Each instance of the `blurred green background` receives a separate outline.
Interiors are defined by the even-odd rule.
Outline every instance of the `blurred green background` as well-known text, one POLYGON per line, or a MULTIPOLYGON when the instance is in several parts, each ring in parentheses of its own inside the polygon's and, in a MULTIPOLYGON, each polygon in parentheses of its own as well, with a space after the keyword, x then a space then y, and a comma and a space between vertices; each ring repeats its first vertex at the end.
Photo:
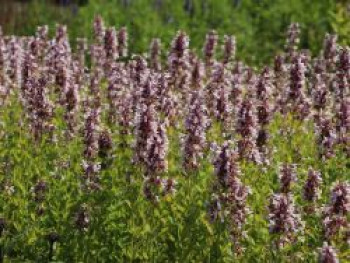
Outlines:
POLYGON ((0 0, 0 22, 6 34, 29 35, 34 33, 36 26, 46 24, 50 26, 53 35, 55 23, 65 24, 69 27, 70 38, 73 43, 76 37, 82 36, 91 37, 93 16, 101 13, 107 25, 119 27, 127 26, 130 36, 130 48, 133 52, 141 53, 147 50, 150 40, 155 37, 160 37, 167 49, 172 38, 178 29, 184 29, 191 37, 191 47, 200 51, 207 31, 214 28, 221 34, 232 34, 236 36, 238 43, 238 57, 244 61, 258 65, 262 63, 271 62, 273 55, 283 49, 286 29, 291 22, 299 22, 302 30, 301 48, 308 48, 315 54, 322 46, 324 35, 328 32, 339 34, 339 43, 350 45, 350 1, 322 0, 54 0, 24 0, 20 1, 8 0, 0 0))

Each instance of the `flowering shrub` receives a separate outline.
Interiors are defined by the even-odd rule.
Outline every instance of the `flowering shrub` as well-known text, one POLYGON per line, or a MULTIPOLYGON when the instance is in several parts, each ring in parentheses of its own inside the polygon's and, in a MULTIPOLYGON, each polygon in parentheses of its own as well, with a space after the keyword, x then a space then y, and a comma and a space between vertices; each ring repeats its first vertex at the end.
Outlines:
POLYGON ((285 52, 277 55, 273 67, 252 68, 236 58, 236 40, 234 36, 221 36, 215 31, 209 31, 203 46, 203 58, 192 49, 189 36, 180 30, 172 41, 169 52, 165 52, 159 39, 154 39, 144 55, 130 54, 127 29, 108 27, 99 15, 93 22, 93 40, 78 39, 72 49, 66 26, 58 25, 53 39, 49 39, 48 26, 38 27, 36 35, 25 37, 0 35, 0 252, 0 261, 129 262, 291 262, 339 262, 348 260, 350 230, 349 146, 349 128, 350 64, 349 47, 338 45, 336 36, 326 35, 322 52, 314 58, 307 50, 299 50, 300 25, 294 23, 288 28, 285 52))

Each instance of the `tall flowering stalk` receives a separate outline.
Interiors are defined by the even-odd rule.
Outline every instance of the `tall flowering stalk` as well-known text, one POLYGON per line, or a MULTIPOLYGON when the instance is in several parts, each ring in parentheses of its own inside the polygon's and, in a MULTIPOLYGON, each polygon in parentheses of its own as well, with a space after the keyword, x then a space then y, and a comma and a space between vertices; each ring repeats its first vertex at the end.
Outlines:
POLYGON ((135 118, 135 135, 134 158, 134 162, 145 165, 147 162, 147 157, 149 145, 153 137, 157 134, 158 124, 158 118, 153 101, 154 101, 154 96, 156 93, 156 83, 153 76, 149 76, 145 84, 143 85, 140 96, 140 100, 138 104, 136 113, 135 118))
POLYGON ((235 178, 240 178, 241 174, 241 171, 238 162, 238 156, 237 152, 233 149, 230 141, 225 141, 222 146, 217 153, 216 159, 215 159, 214 163, 215 171, 215 175, 218 182, 221 186, 226 187, 230 184, 230 180, 237 179, 235 178))
POLYGON ((114 27, 110 27, 105 31, 104 40, 104 48, 106 57, 105 66, 106 75, 109 76, 111 70, 115 61, 118 57, 118 49, 117 51, 118 46, 117 39, 117 35, 116 31, 114 27))
POLYGON ((66 74, 64 85, 64 103, 66 111, 64 116, 67 126, 67 132, 66 134, 68 138, 72 138, 76 132, 77 130, 77 123, 78 119, 77 119, 79 103, 80 98, 79 95, 79 84, 74 81, 78 81, 75 79, 72 71, 71 68, 66 68, 65 71, 65 76, 66 74))
POLYGON ((283 164, 280 168, 279 175, 280 193, 273 194, 270 198, 268 220, 269 218, 269 231, 273 234, 277 234, 277 239, 275 240, 277 248, 280 248, 284 246, 288 243, 297 241, 299 232, 303 229, 303 222, 301 221, 301 217, 298 213, 294 203, 293 196, 291 189, 292 183, 297 181, 297 177, 295 169, 295 165, 283 164))
POLYGON ((64 85, 66 77, 65 73, 67 72, 65 69, 71 66, 71 50, 68 38, 66 26, 61 25, 57 25, 56 32, 55 40, 51 44, 49 49, 48 60, 49 74, 50 80, 56 84, 56 91, 60 96, 59 98, 61 101, 64 88, 64 85))
POLYGON ((216 49, 218 40, 218 36, 215 30, 211 30, 206 36, 205 45, 204 43, 203 51, 205 64, 207 72, 207 73, 211 74, 210 73, 211 68, 214 63, 216 49))
POLYGON ((273 83, 274 85, 273 94, 272 94, 275 102, 274 109, 275 112, 281 112, 282 114, 286 112, 285 97, 286 97, 288 88, 287 89, 288 79, 288 66, 286 63, 284 56, 280 55, 277 55, 274 60, 274 78, 273 83))
POLYGON ((256 89, 257 111, 257 122, 259 126, 258 134, 256 143, 260 153, 262 159, 267 163, 268 153, 267 144, 269 136, 268 128, 271 118, 272 109, 270 101, 270 97, 272 93, 271 74, 269 68, 266 67, 262 72, 257 83, 256 89))
POLYGON ((118 32, 117 34, 118 46, 118 53, 119 57, 123 58, 128 56, 128 33, 126 27, 122 27, 118 32))
POLYGON ((168 170, 167 156, 168 148, 168 138, 165 123, 160 121, 153 104, 153 97, 156 93, 156 81, 150 76, 142 91, 138 114, 140 114, 136 123, 137 134, 134 161, 144 165, 145 169, 145 177, 143 185, 143 191, 145 198, 155 204, 159 202, 161 196, 165 196, 169 194, 174 194, 176 182, 173 178, 166 178, 161 176, 168 170))
MULTIPOLYGON (((76 76, 82 78, 82 82, 84 79, 84 78, 86 63, 85 65, 87 46, 87 39, 83 38, 79 38, 76 40, 77 42, 75 57, 75 60, 78 66, 79 71, 75 71, 81 73, 76 76)), ((81 83, 80 81, 79 84, 81 83)))
POLYGON ((105 48, 105 41, 106 31, 105 27, 104 22, 101 16, 96 16, 93 23, 94 42, 91 44, 90 49, 91 61, 94 71, 99 73, 102 77, 109 73, 105 71, 106 65, 108 65, 106 52, 109 52, 105 48))
POLYGON ((316 125, 319 125, 320 121, 323 117, 325 114, 327 109, 327 105, 329 102, 329 93, 323 78, 321 74, 317 74, 313 82, 312 92, 311 93, 314 112, 314 120, 316 125))
POLYGON ((94 40, 100 44, 102 44, 104 40, 105 32, 105 27, 104 22, 101 16, 99 15, 97 15, 94 20, 93 25, 94 40))
POLYGON ((118 119, 118 107, 120 107, 122 103, 124 95, 126 92, 126 88, 129 82, 127 77, 128 71, 122 63, 116 63, 111 69, 109 73, 107 78, 108 86, 107 90, 108 110, 108 122, 111 124, 115 124, 118 119))
MULTIPOLYGON (((36 33, 36 37, 38 40, 39 44, 39 49, 40 55, 39 55, 41 60, 44 60, 45 57, 48 51, 49 43, 48 35, 49 31, 49 29, 47 25, 43 25, 45 26, 39 26, 37 29, 36 33)), ((45 61, 41 61, 43 62, 45 61)))
POLYGON ((296 167, 293 163, 292 165, 287 164, 283 164, 280 168, 279 174, 280 190, 281 193, 287 194, 291 192, 291 189, 292 183, 297 181, 296 167))
POLYGON ((339 60, 337 68, 336 77, 335 84, 336 82, 336 91, 337 95, 336 97, 339 101, 349 96, 350 92, 350 48, 346 47, 343 47, 339 52, 339 60))
POLYGON ((158 85, 157 95, 159 104, 158 107, 159 112, 163 115, 164 121, 167 126, 176 126, 179 124, 178 113, 178 98, 174 92, 169 84, 169 74, 165 72, 166 73, 161 73, 157 75, 157 87, 158 85))
POLYGON ((290 106, 290 111, 294 114, 300 119, 304 119, 308 116, 309 110, 309 106, 308 102, 304 93, 305 85, 306 77, 305 79, 306 70, 306 66, 301 55, 298 55, 293 58, 292 64, 290 70, 290 84, 287 97, 287 102, 290 106))
POLYGON ((47 96, 47 82, 48 80, 39 64, 38 39, 33 39, 29 45, 29 49, 26 54, 22 74, 23 72, 23 82, 21 86, 21 99, 24 107, 26 108, 28 117, 30 121, 31 129, 35 140, 39 141, 45 131, 52 131, 53 127, 50 123, 53 111, 53 107, 47 96))
POLYGON ((318 262, 321 263, 339 263, 339 262, 336 250, 326 242, 324 242, 322 247, 319 252, 318 262))
POLYGON ((321 159, 328 159, 334 156, 334 145, 335 147, 337 136, 336 138, 336 133, 333 122, 329 116, 325 116, 320 119, 319 124, 316 128, 317 142, 318 147, 319 151, 319 155, 321 159))
POLYGON ((194 60, 193 63, 191 74, 191 78, 190 85, 191 89, 199 90, 203 88, 204 82, 204 66, 201 60, 197 58, 197 59, 194 60))
POLYGON ((252 97, 246 96, 243 101, 237 115, 236 120, 236 131, 240 136, 238 143, 238 149, 241 159, 250 160, 259 163, 261 162, 260 154, 256 146, 257 132, 256 107, 255 109, 254 103, 252 97))
POLYGON ((306 212, 308 213, 312 213, 316 211, 316 207, 315 206, 316 202, 319 198, 321 193, 321 189, 320 189, 322 182, 321 173, 311 168, 309 168, 308 172, 308 176, 303 188, 303 199, 308 202, 308 206, 306 208, 306 212))
MULTIPOLYGON (((133 58, 134 59, 130 65, 130 71, 132 88, 133 104, 133 109, 136 113, 138 105, 142 102, 140 101, 145 99, 146 98, 142 98, 142 92, 146 92, 145 87, 147 85, 150 87, 152 81, 152 89, 147 88, 150 92, 155 93, 154 76, 156 75, 150 75, 150 71, 148 67, 146 59, 143 57, 138 55, 133 58)), ((154 95, 154 94, 149 97, 151 99, 154 95)))
POLYGON ((106 62, 106 55, 105 50, 103 45, 98 43, 95 43, 91 45, 90 49, 91 59, 93 67, 93 69, 95 72, 99 72, 99 76, 100 74, 103 78, 105 74, 104 68, 107 63, 106 62))
POLYGON ((291 193, 287 194, 280 193, 282 194, 273 194, 270 199, 268 220, 269 218, 269 229, 270 233, 277 235, 276 244, 277 248, 280 248, 291 242, 296 242, 298 239, 298 234, 302 229, 303 225, 300 216, 297 212, 295 206, 291 193))
POLYGON ((240 242, 246 237, 246 233, 244 230, 244 226, 251 210, 247 206, 247 199, 251 192, 250 188, 244 185, 240 180, 241 173, 238 162, 239 157, 236 151, 231 148, 231 143, 226 140, 219 150, 216 158, 214 162, 216 180, 213 187, 213 192, 209 209, 209 215, 212 222, 219 219, 228 223, 228 228, 235 253, 240 254, 244 251, 244 248, 240 242))
MULTIPOLYGON (((177 89, 181 89, 184 85, 188 79, 189 61, 189 37, 183 32, 179 31, 175 37, 172 42, 170 51, 168 57, 168 65, 169 71, 171 75, 171 84, 177 89)), ((183 89, 182 92, 186 92, 183 89)))
POLYGON ((132 129, 135 125, 134 120, 133 106, 132 101, 132 97, 128 92, 124 92, 121 97, 120 99, 120 103, 118 105, 118 110, 119 116, 118 121, 120 128, 120 134, 122 137, 124 145, 126 144, 126 136, 130 134, 132 129))
POLYGON ((297 23, 292 23, 289 27, 287 33, 286 45, 285 46, 286 51, 287 59, 291 62, 296 54, 297 49, 300 41, 300 25, 297 23))
POLYGON ((100 116, 99 108, 90 108, 85 114, 85 120, 83 132, 83 137, 84 149, 83 153, 84 159, 82 165, 84 172, 83 177, 83 181, 82 188, 88 191, 100 189, 99 178, 100 164, 96 162, 97 155, 99 150, 98 137, 99 128, 100 116))
POLYGON ((155 134, 152 135, 147 146, 146 169, 146 174, 148 175, 159 174, 167 170, 168 164, 166 159, 168 148, 168 141, 165 124, 158 121, 157 126, 158 126, 155 134))
POLYGON ((230 96, 230 100, 232 103, 232 107, 233 115, 236 117, 241 106, 243 99, 244 83, 243 85, 244 79, 244 66, 242 62, 237 62, 235 66, 232 71, 232 74, 230 78, 230 83, 232 88, 230 96))
POLYGON ((229 89, 230 85, 229 81, 228 73, 223 63, 216 63, 212 68, 212 76, 208 88, 209 95, 207 99, 208 103, 208 107, 215 118, 223 124, 225 131, 229 130, 232 124, 231 114, 232 112, 232 106, 229 99, 230 95, 229 89))
MULTIPOLYGON (((346 232, 345 233, 345 238, 349 238, 348 234, 346 233, 349 229, 350 225, 349 219, 350 205, 350 186, 349 182, 338 182, 332 187, 331 192, 330 201, 328 205, 324 207, 323 214, 323 223, 325 238, 329 241, 334 238, 342 232, 346 232)), ((349 242, 349 240, 346 241, 349 242)))
POLYGON ((224 43, 222 48, 223 50, 223 59, 222 61, 224 65, 228 65, 233 62, 234 58, 235 60, 236 50, 236 38, 233 36, 224 35, 224 43))
POLYGON ((8 67, 8 75, 11 82, 14 88, 20 85, 22 80, 21 71, 23 55, 23 49, 22 44, 20 38, 13 36, 12 36, 8 44, 7 51, 8 49, 8 58, 9 62, 8 67))
POLYGON ((202 94, 202 90, 194 90, 191 95, 189 106, 189 112, 185 121, 186 135, 183 142, 183 153, 184 157, 183 164, 184 169, 187 171, 197 170, 200 165, 200 160, 203 155, 203 151, 206 145, 206 131, 208 127, 209 121, 208 123, 207 113, 202 94))
POLYGON ((341 145, 349 157, 350 155, 350 103, 350 97, 346 97, 348 98, 345 98, 340 102, 336 108, 336 127, 337 139, 337 143, 341 145))
POLYGON ((336 66, 337 60, 338 51, 337 46, 337 36, 335 35, 326 34, 323 45, 323 58, 324 58, 327 71, 327 72, 331 73, 334 72, 336 66))

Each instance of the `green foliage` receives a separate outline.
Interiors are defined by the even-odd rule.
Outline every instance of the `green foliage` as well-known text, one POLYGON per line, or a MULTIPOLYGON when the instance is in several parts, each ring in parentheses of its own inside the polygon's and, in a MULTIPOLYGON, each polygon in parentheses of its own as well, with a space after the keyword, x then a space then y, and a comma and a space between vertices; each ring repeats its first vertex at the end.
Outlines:
MULTIPOLYGON (((170 147, 168 176, 178 179, 176 196, 164 198, 157 206, 145 199, 142 192, 142 170, 131 164, 132 151, 119 145, 118 126, 112 126, 114 147, 112 165, 101 172, 102 191, 87 193, 80 189, 82 170, 81 166, 83 145, 79 137, 67 143, 61 131, 65 125, 58 113, 55 119, 57 141, 52 143, 47 143, 44 138, 41 144, 35 143, 27 129, 29 123, 23 122, 21 108, 15 97, 10 107, 1 108, 0 161, 2 166, 0 176, 1 197, 0 202, 0 217, 6 218, 7 222, 6 230, 0 240, 0 244, 6 255, 5 262, 44 262, 48 260, 49 246, 47 235, 52 231, 57 232, 60 237, 54 248, 54 262, 256 262, 315 262, 315 250, 323 244, 321 218, 319 214, 303 215, 306 225, 304 238, 295 244, 291 244, 275 253, 272 247, 274 237, 269 234, 267 216, 268 196, 278 189, 277 166, 283 162, 293 162, 298 164, 298 183, 293 188, 298 206, 303 208, 306 204, 302 199, 302 186, 306 179, 307 170, 309 166, 321 171, 323 177, 322 196, 317 205, 329 203, 329 185, 338 180, 346 180, 349 173, 349 160, 340 151, 336 157, 325 162, 318 159, 316 146, 311 123, 301 123, 290 116, 286 118, 277 115, 270 126, 271 137, 270 147, 276 151, 267 169, 250 163, 241 163, 243 183, 252 187, 252 194, 247 202, 253 212, 246 225, 247 237, 243 242, 246 252, 237 257, 232 251, 232 245, 224 223, 210 223, 207 213, 207 206, 214 177, 209 152, 205 154, 201 169, 196 173, 184 175, 181 165, 181 154, 179 142, 179 131, 169 130, 170 147), (91 222, 87 231, 78 230, 74 225, 74 218, 79 205, 88 204, 91 222), (39 179, 47 182, 48 188, 42 207, 45 212, 41 215, 37 214, 38 205, 33 198, 32 188, 39 179)), ((345 259, 347 248, 338 246, 340 259, 345 259)), ((214 136, 217 132, 217 124, 208 132, 214 136)))
POLYGON ((343 45, 350 45, 350 5, 348 2, 347 6, 345 2, 343 4, 338 2, 336 10, 332 15, 333 19, 332 23, 332 27, 339 38, 339 42, 343 45))
POLYGON ((221 34, 232 34, 237 37, 239 58, 247 62, 257 64, 268 62, 275 54, 283 49, 285 30, 291 22, 299 22, 302 30, 301 43, 301 48, 309 48, 314 54, 321 49, 322 40, 327 32, 335 32, 339 34, 342 43, 349 43, 349 15, 345 4, 338 4, 333 0, 278 0, 274 1, 266 0, 189 0, 185 1, 179 0, 136 0, 132 1, 120 0, 92 0, 78 9, 74 6, 63 7, 53 6, 42 0, 35 0, 24 7, 25 12, 16 18, 16 26, 9 28, 4 24, 6 33, 24 34, 29 35, 33 34, 37 25, 48 24, 53 30, 55 23, 67 24, 70 31, 71 40, 84 35, 91 38, 91 22, 96 14, 101 14, 107 25, 119 27, 127 25, 130 35, 130 47, 133 53, 144 53, 152 38, 157 37, 161 38, 165 47, 169 47, 172 38, 179 29, 185 30, 191 36, 191 47, 198 50, 202 48, 206 33, 211 29, 215 29, 221 34), (188 7, 184 6, 186 2, 190 3, 188 7))

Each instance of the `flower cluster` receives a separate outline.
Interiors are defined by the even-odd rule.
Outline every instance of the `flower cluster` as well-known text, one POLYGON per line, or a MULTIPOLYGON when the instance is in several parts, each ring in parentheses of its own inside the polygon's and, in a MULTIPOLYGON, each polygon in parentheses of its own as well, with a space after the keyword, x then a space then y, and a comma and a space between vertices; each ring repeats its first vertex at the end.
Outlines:
POLYGON ((206 109, 203 101, 202 90, 196 90, 192 92, 189 107, 189 112, 185 122, 186 136, 183 143, 183 157, 184 155, 183 166, 187 172, 188 171, 199 169, 200 164, 200 160, 203 155, 203 151, 206 145, 206 131, 208 127, 208 122, 206 109))
POLYGON ((279 176, 280 186, 280 192, 286 194, 291 192, 291 187, 292 183, 297 181, 297 179, 296 168, 294 164, 290 165, 286 164, 283 164, 280 168, 279 176))
POLYGON ((303 225, 300 216, 296 211, 295 205, 291 194, 285 194, 276 194, 272 195, 270 199, 268 220, 269 218, 269 227, 270 233, 277 234, 278 238, 276 243, 277 247, 282 247, 286 244, 297 240, 298 236, 297 234, 302 230, 303 225))
POLYGON ((260 155, 258 150, 256 146, 257 134, 257 127, 256 110, 252 97, 246 96, 243 101, 237 115, 236 126, 236 130, 240 137, 238 144, 238 149, 241 159, 251 160, 260 164, 261 160, 260 155))
POLYGON ((234 248, 235 253, 241 254, 244 249, 241 244, 241 241, 246 235, 244 228, 247 218, 250 213, 250 210, 247 206, 247 199, 251 192, 250 188, 244 185, 240 180, 240 176, 241 172, 238 163, 238 155, 235 150, 231 149, 232 145, 229 141, 226 141, 219 150, 216 158, 214 162, 216 180, 213 187, 213 192, 211 202, 209 208, 209 215, 212 222, 219 218, 223 221, 229 222, 228 224, 230 235, 234 248))
POLYGON ((319 263, 339 263, 339 262, 336 251, 335 250, 332 246, 328 245, 327 242, 324 242, 324 243, 321 249, 320 248, 319 257, 319 263))
MULTIPOLYGON (((342 183, 338 183, 332 187, 330 201, 329 205, 324 208, 323 215, 323 223, 325 234, 326 239, 330 240, 342 231, 350 228, 350 224, 348 216, 350 211, 350 185, 347 181, 342 183)), ((348 236, 345 237, 348 238, 348 236)))
POLYGON ((206 36, 206 40, 203 49, 204 56, 205 60, 205 64, 208 69, 211 68, 212 65, 214 61, 213 60, 215 53, 218 40, 218 36, 216 32, 213 30, 214 31, 210 31, 206 36))
POLYGON ((311 168, 309 168, 308 175, 307 179, 304 185, 303 194, 304 201, 305 200, 309 202, 315 202, 320 196, 320 187, 322 182, 321 173, 311 168))

